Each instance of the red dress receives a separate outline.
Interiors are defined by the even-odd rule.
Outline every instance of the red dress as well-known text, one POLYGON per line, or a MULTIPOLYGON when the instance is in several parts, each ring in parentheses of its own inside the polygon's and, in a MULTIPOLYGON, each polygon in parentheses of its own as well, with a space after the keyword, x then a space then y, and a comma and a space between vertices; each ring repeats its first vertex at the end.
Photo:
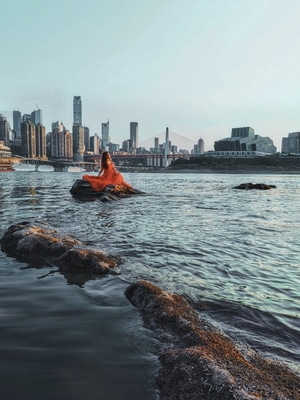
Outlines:
POLYGON ((102 175, 98 176, 88 175, 83 175, 82 179, 83 179, 89 182, 91 186, 95 191, 100 192, 104 190, 108 185, 118 185, 127 188, 133 188, 130 184, 126 182, 122 174, 117 171, 116 170, 113 162, 108 160, 107 164, 107 168, 103 170, 102 175))

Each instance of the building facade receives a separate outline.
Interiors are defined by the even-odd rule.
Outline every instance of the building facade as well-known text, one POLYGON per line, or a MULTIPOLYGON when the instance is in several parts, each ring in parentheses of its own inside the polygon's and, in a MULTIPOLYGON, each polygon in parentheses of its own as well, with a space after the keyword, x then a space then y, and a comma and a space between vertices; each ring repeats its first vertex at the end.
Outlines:
POLYGON ((300 152, 300 132, 293 132, 288 134, 288 137, 286 137, 282 138, 282 141, 281 152, 285 154, 299 154, 300 152))
POLYGON ((35 127, 35 137, 36 153, 36 157, 41 158, 47 158, 46 151, 46 131, 44 126, 40 123, 34 125, 35 127))
POLYGON ((36 156, 36 144, 35 125, 29 120, 31 119, 27 119, 27 121, 21 123, 21 156, 28 158, 35 158, 36 156))
POLYGON ((0 114, 0 140, 3 141, 5 146, 9 146, 10 144, 10 128, 9 123, 7 119, 4 115, 0 114))
POLYGON ((99 135, 95 134, 94 136, 90 137, 90 151, 94 153, 95 154, 99 154, 99 153, 101 146, 101 137, 100 139, 99 135))
POLYGON ((256 135, 254 129, 249 127, 244 127, 242 128, 233 128, 232 130, 231 137, 219 140, 214 143, 214 150, 220 154, 225 153, 228 155, 231 151, 231 156, 240 156, 244 155, 247 156, 247 152, 258 152, 267 154, 271 154, 276 153, 276 146, 274 146, 273 141, 268 137, 261 137, 260 135, 256 135))
POLYGON ((85 147, 84 142, 84 127, 82 126, 77 125, 73 125, 73 131, 72 129, 73 139, 73 157, 74 161, 81 162, 85 161, 84 160, 85 147))
POLYGON ((62 161, 73 161, 73 139, 72 135, 69 130, 66 130, 64 126, 60 121, 56 123, 52 124, 52 131, 50 134, 50 157, 62 161))

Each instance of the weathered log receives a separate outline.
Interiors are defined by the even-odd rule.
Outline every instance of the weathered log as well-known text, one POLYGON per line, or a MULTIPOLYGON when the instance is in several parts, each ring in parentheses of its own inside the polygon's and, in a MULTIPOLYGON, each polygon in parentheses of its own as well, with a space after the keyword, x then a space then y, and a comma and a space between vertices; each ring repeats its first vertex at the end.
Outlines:
POLYGON ((157 382, 162 400, 197 400, 201 399, 210 400, 248 400, 252 399, 293 400, 300 399, 300 377, 282 365, 260 356, 251 350, 243 352, 237 348, 231 340, 212 325, 203 319, 199 315, 182 296, 168 293, 148 282, 142 281, 130 285, 125 292, 126 297, 141 311, 146 326, 154 331, 159 339, 168 344, 168 349, 164 350, 160 357, 161 366, 157 382))

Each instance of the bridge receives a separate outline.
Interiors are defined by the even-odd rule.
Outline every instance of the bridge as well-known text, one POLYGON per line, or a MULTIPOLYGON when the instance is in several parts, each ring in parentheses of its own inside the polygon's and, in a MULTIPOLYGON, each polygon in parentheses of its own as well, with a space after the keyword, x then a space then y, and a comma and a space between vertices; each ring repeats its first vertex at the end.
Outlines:
MULTIPOLYGON (((171 141, 171 144, 176 146, 180 149, 184 149, 189 151, 190 152, 191 150, 198 141, 198 139, 192 139, 177 133, 173 131, 169 130, 169 141, 171 141)), ((166 133, 166 131, 163 131, 158 134, 153 136, 152 137, 140 142, 138 147, 143 147, 147 149, 154 147, 154 143, 156 138, 158 138, 160 143, 165 143, 166 133)))

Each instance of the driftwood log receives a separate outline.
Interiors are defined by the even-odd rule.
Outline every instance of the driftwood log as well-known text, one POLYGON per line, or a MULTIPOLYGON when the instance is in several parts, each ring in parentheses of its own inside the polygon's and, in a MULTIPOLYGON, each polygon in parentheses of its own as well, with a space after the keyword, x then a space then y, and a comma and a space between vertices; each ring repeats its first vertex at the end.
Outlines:
POLYGON ((167 348, 160 356, 161 367, 157 381, 161 400, 254 400, 300 400, 300 377, 282 365, 269 360, 249 350, 243 352, 237 348, 231 340, 206 321, 194 310, 184 298, 178 295, 168 293, 148 282, 142 281, 130 285, 124 293, 130 302, 140 310, 146 326, 155 331, 159 339, 167 343, 167 348))

